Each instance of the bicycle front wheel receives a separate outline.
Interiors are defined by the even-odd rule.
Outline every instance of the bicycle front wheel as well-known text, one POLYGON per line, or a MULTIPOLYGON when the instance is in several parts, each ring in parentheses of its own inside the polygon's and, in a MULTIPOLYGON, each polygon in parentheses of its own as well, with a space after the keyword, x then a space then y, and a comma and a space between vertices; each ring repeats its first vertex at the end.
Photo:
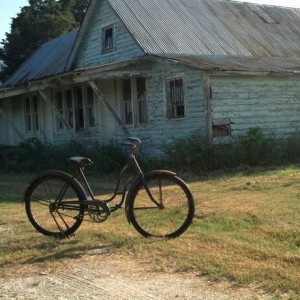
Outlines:
POLYGON ((79 202, 79 200, 85 200, 85 195, 79 183, 68 174, 58 171, 47 171, 42 174, 32 182, 26 190, 24 198, 26 213, 31 224, 41 233, 48 236, 61 237, 65 237, 74 233, 82 223, 84 214, 84 205, 79 202))
POLYGON ((146 237, 152 236, 157 237, 175 238, 185 232, 192 222, 194 214, 195 208, 194 200, 191 192, 185 182, 176 176, 157 172, 145 177, 146 183, 145 185, 141 180, 133 189, 129 195, 128 210, 127 212, 129 220, 137 231, 141 234, 146 237))

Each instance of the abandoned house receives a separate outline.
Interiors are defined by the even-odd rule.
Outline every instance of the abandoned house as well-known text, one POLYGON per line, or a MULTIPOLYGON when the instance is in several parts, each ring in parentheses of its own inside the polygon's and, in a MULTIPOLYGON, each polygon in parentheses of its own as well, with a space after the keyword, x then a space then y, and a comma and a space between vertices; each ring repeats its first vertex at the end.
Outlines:
POLYGON ((106 143, 112 140, 124 140, 124 133, 141 138, 146 148, 152 149, 176 137, 184 137, 197 130, 210 141, 231 139, 246 133, 249 128, 259 126, 265 130, 270 130, 283 136, 287 136, 300 130, 300 9, 279 7, 221 0, 91 0, 83 23, 79 31, 70 33, 45 43, 27 60, 16 71, 0 88, 0 145, 16 145, 24 140, 34 137, 46 143, 62 143, 68 140, 95 141, 106 143))

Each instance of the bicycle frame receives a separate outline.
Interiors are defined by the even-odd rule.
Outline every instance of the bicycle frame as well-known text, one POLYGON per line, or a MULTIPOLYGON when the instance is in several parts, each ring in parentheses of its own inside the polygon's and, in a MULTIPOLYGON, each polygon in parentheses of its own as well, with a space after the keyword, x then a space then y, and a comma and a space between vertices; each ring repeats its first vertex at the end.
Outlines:
MULTIPOLYGON (((138 162, 134 153, 136 150, 135 148, 128 156, 128 161, 122 169, 119 176, 113 195, 109 199, 101 200, 97 200, 95 197, 91 187, 84 173, 85 167, 81 166, 77 167, 76 172, 72 175, 72 179, 76 179, 80 176, 88 193, 92 200, 76 201, 71 201, 63 203, 63 207, 68 207, 65 205, 70 205, 69 210, 73 204, 84 204, 85 206, 90 205, 100 205, 103 209, 108 210, 109 208, 109 214, 117 210, 122 207, 125 201, 126 194, 128 187, 133 181, 137 180, 141 180, 151 200, 158 208, 162 209, 163 205, 155 200, 146 182, 144 173, 141 168, 138 162), (129 177, 124 186, 122 191, 119 193, 120 184, 124 174, 129 168, 132 165, 134 168, 137 176, 129 177), (114 206, 105 208, 101 203, 109 203, 115 199, 118 195, 122 195, 121 201, 114 206)), ((60 199, 62 199, 67 188, 68 182, 65 188, 64 186, 55 204, 59 206, 60 199)))
POLYGON ((85 170, 94 163, 87 157, 72 157, 68 160, 77 164, 72 175, 59 170, 51 170, 45 171, 34 178, 26 190, 24 196, 27 216, 34 227, 40 232, 45 235, 61 237, 71 236, 79 227, 85 216, 89 217, 90 221, 100 223, 105 221, 111 213, 124 206, 127 219, 140 234, 146 237, 151 236, 174 238, 178 236, 184 232, 192 222, 195 208, 193 196, 186 183, 173 172, 166 170, 155 170, 144 173, 137 159, 136 155, 142 142, 134 138, 126 138, 129 142, 125 144, 130 146, 127 163, 123 167, 119 175, 114 191, 111 196, 106 196, 97 197, 98 193, 94 195, 85 170), (120 200, 113 203, 110 208, 109 203, 115 199, 120 194, 120 200), (51 219, 46 224, 42 219, 47 216, 51 219), (165 227, 160 229, 160 222, 166 222, 165 227), (148 223, 154 216, 153 227, 148 223), (177 213, 178 208, 185 216, 177 213), (127 172, 125 180, 121 180, 127 172))

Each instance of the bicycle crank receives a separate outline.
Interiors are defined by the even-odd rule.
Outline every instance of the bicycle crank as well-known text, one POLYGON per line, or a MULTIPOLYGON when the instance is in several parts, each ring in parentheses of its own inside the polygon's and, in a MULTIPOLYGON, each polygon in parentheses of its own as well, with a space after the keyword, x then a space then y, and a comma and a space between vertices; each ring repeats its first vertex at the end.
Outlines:
POLYGON ((88 205, 88 213, 92 221, 99 223, 103 222, 107 219, 111 212, 109 207, 107 203, 103 201, 95 200, 97 201, 93 201, 93 203, 88 205))

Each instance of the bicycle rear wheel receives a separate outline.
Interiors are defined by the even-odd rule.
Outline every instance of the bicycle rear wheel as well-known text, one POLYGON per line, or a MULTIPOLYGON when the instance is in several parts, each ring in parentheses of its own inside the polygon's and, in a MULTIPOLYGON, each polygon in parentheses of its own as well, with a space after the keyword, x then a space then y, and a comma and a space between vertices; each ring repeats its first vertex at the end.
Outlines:
POLYGON ((48 171, 43 173, 31 183, 27 189, 26 189, 24 198, 26 213, 31 224, 41 233, 48 236, 65 237, 74 233, 82 223, 84 215, 84 205, 78 202, 87 198, 80 184, 68 174, 60 171, 48 171))
POLYGON ((194 200, 191 192, 183 180, 173 175, 160 173, 158 172, 145 177, 145 179, 150 192, 153 198, 150 197, 142 181, 137 184, 129 194, 127 212, 129 220, 137 231, 141 234, 146 237, 152 236, 157 237, 175 238, 185 232, 192 222, 195 209, 194 200))

